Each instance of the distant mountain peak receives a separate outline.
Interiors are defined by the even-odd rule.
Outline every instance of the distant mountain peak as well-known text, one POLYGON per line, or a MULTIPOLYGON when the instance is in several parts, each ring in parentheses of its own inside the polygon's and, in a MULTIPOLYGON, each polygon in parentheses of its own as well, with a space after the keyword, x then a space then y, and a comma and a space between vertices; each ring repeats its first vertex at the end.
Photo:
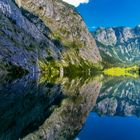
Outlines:
POLYGON ((97 45, 99 48, 101 55, 103 58, 103 60, 108 62, 109 63, 115 64, 115 65, 119 63, 120 64, 127 64, 138 63, 140 60, 140 25, 138 25, 134 28, 126 27, 117 27, 103 28, 99 28, 93 33, 92 33, 95 38, 97 45))

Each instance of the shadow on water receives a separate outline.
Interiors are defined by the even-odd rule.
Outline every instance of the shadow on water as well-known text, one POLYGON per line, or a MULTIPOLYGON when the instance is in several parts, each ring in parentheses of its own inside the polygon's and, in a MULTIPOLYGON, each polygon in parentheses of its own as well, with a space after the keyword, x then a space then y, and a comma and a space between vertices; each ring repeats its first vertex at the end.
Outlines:
POLYGON ((55 139, 59 140, 68 139, 72 139, 78 132, 82 127, 85 121, 87 116, 92 109, 95 104, 102 84, 100 78, 96 77, 88 78, 83 80, 82 78, 69 79, 68 77, 61 78, 59 77, 52 80, 51 78, 45 80, 41 77, 37 75, 28 75, 18 79, 11 80, 6 77, 0 80, 0 127, 0 140, 9 140, 28 139, 32 139, 36 140, 43 139, 51 140, 55 139))

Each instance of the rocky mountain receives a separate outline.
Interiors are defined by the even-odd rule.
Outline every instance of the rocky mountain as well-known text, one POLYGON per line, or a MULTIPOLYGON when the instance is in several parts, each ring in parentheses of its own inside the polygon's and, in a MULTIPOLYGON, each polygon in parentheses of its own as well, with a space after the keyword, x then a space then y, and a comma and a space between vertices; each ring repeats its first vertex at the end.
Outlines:
POLYGON ((139 63, 140 57, 140 27, 139 25, 134 28, 123 27, 105 28, 101 28, 97 29, 94 33, 92 33, 95 38, 97 43, 100 50, 101 55, 104 61, 110 63, 114 65, 123 64, 123 65, 127 64, 132 64, 139 63))
POLYGON ((83 20, 73 7, 65 3, 60 0, 1 0, 0 3, 0 64, 0 71, 12 71, 16 68, 18 70, 24 69, 30 72, 37 72, 41 70, 42 66, 39 65, 43 63, 43 66, 47 66, 53 62, 53 66, 59 67, 68 66, 69 64, 76 65, 80 66, 84 64, 97 64, 101 59, 99 52, 94 39, 93 39, 91 34, 89 33, 83 20))

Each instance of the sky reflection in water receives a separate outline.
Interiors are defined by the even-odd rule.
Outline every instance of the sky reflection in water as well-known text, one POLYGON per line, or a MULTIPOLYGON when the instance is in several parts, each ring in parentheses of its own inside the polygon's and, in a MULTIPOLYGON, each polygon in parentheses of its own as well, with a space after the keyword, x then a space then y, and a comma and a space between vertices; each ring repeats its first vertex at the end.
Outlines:
POLYGON ((110 78, 104 82, 97 100, 96 105, 93 109, 93 110, 89 115, 83 128, 78 135, 76 139, 81 140, 133 140, 140 140, 140 118, 139 120, 140 114, 140 82, 139 78, 135 79, 136 78, 129 78, 120 77, 116 78, 110 78))
POLYGON ((49 140, 69 139, 73 139, 77 133, 76 139, 85 140, 140 140, 140 95, 140 78, 134 78, 116 77, 118 78, 110 77, 105 77, 101 76, 85 78, 80 77, 76 77, 73 79, 67 77, 61 78, 59 77, 55 79, 46 79, 33 76, 29 75, 22 78, 9 80, 0 78, 0 126, 4 126, 0 128, 0 140, 18 140, 20 137, 24 140, 34 138, 34 140, 44 139, 45 138, 49 140), (82 130, 79 132, 80 128, 82 130))
POLYGON ((83 128, 79 134, 77 139, 80 140, 116 140, 140 140, 140 119, 136 117, 117 117, 119 116, 113 117, 106 117, 108 116, 102 117, 101 117, 96 114, 97 113, 91 112, 88 117, 84 127, 83 128))

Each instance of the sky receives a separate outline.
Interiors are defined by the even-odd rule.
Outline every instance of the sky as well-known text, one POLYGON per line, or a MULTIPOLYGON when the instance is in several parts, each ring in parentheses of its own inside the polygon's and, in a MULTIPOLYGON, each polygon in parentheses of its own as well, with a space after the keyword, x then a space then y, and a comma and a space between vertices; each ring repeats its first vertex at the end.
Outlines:
POLYGON ((139 24, 140 24, 140 0, 62 0, 76 6, 77 11, 79 12, 85 21, 89 29, 90 30, 94 30, 95 28, 102 27, 113 27, 122 26, 133 27, 139 24))

